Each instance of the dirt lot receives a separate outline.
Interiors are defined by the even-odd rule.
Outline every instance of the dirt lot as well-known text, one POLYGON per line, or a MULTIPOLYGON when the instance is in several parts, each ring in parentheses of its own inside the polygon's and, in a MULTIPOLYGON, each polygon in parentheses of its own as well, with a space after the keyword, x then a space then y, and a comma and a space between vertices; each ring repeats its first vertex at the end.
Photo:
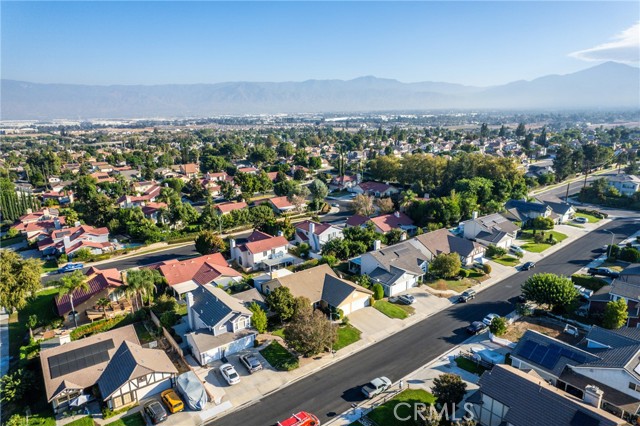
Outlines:
POLYGON ((506 334, 500 337, 504 338, 513 342, 518 342, 526 330, 533 330, 565 342, 572 344, 578 343, 584 336, 583 333, 577 337, 572 336, 563 332, 564 328, 564 324, 559 321, 549 318, 545 318, 523 317, 518 320, 509 326, 506 334))

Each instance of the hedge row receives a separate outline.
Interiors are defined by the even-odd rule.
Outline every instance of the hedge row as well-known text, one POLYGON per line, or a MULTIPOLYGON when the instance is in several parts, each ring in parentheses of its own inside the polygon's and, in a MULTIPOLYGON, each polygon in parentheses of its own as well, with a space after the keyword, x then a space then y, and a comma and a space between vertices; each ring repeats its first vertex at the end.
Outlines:
POLYGON ((607 285, 607 282, 600 278, 595 277, 588 275, 580 274, 576 274, 572 276, 571 275, 571 279, 574 284, 594 291, 597 291, 604 286, 607 285))

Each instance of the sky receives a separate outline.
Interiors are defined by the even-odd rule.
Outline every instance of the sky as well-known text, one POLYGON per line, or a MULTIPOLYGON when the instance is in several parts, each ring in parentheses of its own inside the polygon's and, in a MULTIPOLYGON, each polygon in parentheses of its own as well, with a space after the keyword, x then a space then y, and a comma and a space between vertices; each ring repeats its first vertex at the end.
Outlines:
POLYGON ((173 1, 151 2, 43 2, 2 0, 1 5, 1 78, 43 83, 95 84, 183 84, 237 81, 302 81, 312 79, 349 79, 370 75, 407 82, 440 81, 479 86, 499 85, 518 80, 529 80, 549 74, 567 74, 611 60, 638 66, 640 59, 640 2, 589 1, 541 2, 508 1, 486 2, 479 1, 367 2, 361 1, 323 2, 181 2, 173 1))

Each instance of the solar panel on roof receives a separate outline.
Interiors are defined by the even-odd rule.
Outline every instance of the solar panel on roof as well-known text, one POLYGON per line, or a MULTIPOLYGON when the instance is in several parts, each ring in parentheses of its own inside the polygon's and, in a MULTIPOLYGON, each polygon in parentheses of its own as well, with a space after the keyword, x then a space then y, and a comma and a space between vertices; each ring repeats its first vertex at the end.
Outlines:
POLYGON ((533 351, 537 346, 536 342, 530 341, 526 341, 519 352, 519 355, 525 358, 529 359, 530 356, 533 351))
POLYGON ((109 361, 109 356, 108 351, 115 347, 113 340, 109 339, 98 343, 53 356, 48 359, 50 374, 52 379, 104 362, 109 361))
POLYGON ((542 360, 547 352, 547 347, 540 345, 538 345, 534 350, 530 358, 529 359, 533 362, 540 364, 542 360))

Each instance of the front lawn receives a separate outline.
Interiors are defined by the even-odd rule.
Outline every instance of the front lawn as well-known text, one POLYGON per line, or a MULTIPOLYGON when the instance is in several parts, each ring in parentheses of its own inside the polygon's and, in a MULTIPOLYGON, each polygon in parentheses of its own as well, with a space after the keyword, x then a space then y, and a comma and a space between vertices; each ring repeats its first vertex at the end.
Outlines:
POLYGON ((299 362, 296 356, 291 353, 279 343, 275 341, 273 341, 265 348, 260 351, 261 355, 266 359, 269 364, 278 370, 283 371, 290 371, 299 367, 299 362))
MULTIPOLYGON (((547 249, 553 245, 545 242, 539 243, 534 242, 533 238, 533 234, 531 230, 527 230, 521 232, 520 239, 528 242, 521 247, 524 249, 531 252, 539 253, 547 249)), ((555 240, 559 243, 567 238, 567 235, 561 233, 553 230, 547 231, 536 231, 543 233, 546 239, 551 234, 555 240)))
POLYGON ((428 284, 428 286, 436 290, 444 291, 449 290, 460 293, 472 287, 478 283, 471 279, 463 278, 465 279, 454 280, 456 279, 439 279, 435 281, 428 284))
POLYGON ((107 424, 106 426, 145 426, 146 422, 140 412, 139 412, 123 417, 113 422, 107 424))
POLYGON ((28 301, 27 306, 17 313, 12 314, 9 319, 9 353, 16 358, 19 356, 20 348, 23 344, 23 340, 29 331, 25 323, 31 315, 37 315, 40 325, 47 325, 52 321, 60 318, 55 309, 54 297, 58 294, 58 289, 49 289, 38 293, 34 299, 28 301))
POLYGON ((492 260, 502 265, 507 266, 514 267, 520 263, 520 259, 517 258, 509 255, 505 255, 500 257, 495 257, 490 260, 492 260))
POLYGON ((67 426, 94 426, 95 422, 93 421, 92 417, 88 416, 86 416, 69 423, 67 423, 67 426))
POLYGON ((413 314, 415 311, 413 307, 405 305, 393 304, 387 301, 381 300, 375 302, 374 308, 391 318, 404 319, 413 314))
POLYGON ((339 326, 337 332, 337 337, 336 341, 333 346, 333 349, 337 351, 347 346, 360 340, 361 336, 361 331, 351 325, 347 325, 345 326, 339 326))
POLYGON ((601 219, 595 216, 589 214, 581 213, 576 213, 575 216, 578 217, 582 217, 587 219, 589 223, 596 223, 600 221, 601 219))
POLYGON ((454 358, 458 367, 462 369, 477 375, 481 375, 487 369, 482 366, 466 358, 462 357, 454 358))
POLYGON ((274 336, 277 336, 283 339, 284 339, 284 328, 282 327, 273 330, 269 332, 268 333, 274 336))
POLYGON ((421 418, 414 419, 413 412, 415 404, 419 404, 431 405, 435 403, 435 397, 427 391, 420 389, 408 389, 400 393, 390 400, 376 408, 366 416, 379 425, 390 426, 418 426, 424 424, 421 418), (395 407, 400 403, 406 403, 397 408, 395 407), (409 416, 410 420, 400 420, 400 418, 405 419, 409 416))

